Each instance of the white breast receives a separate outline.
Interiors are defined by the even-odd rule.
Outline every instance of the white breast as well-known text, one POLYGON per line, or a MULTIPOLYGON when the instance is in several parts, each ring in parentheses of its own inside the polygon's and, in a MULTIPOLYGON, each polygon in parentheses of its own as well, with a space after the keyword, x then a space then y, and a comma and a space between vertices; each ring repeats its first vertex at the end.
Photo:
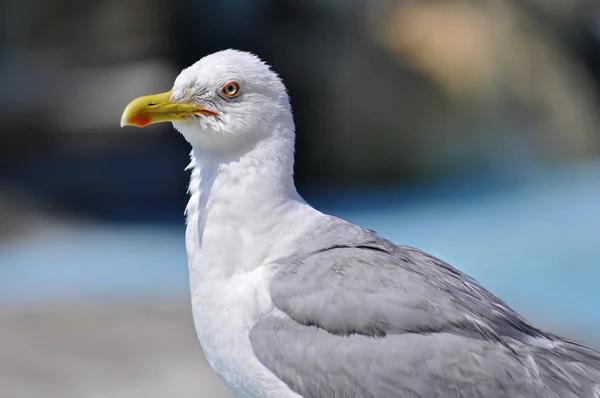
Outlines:
POLYGON ((204 352, 211 366, 222 378, 237 397, 260 398, 299 397, 256 359, 249 338, 249 330, 260 315, 271 310, 273 306, 268 290, 269 271, 264 267, 260 267, 255 270, 226 279, 207 281, 192 285, 192 305, 195 327, 204 352))

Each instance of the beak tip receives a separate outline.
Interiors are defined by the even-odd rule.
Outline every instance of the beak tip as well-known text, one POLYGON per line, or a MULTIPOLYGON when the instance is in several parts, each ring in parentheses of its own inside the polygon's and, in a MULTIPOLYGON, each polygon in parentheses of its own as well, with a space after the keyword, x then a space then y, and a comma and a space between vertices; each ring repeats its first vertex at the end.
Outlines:
POLYGON ((120 127, 122 128, 129 124, 128 121, 128 114, 127 110, 124 111, 122 115, 120 121, 120 127))

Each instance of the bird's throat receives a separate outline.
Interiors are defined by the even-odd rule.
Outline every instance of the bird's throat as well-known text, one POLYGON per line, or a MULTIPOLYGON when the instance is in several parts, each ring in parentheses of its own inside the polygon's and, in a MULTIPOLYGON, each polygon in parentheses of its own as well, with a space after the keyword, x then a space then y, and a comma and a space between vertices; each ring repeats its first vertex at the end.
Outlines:
POLYGON ((293 149, 285 146, 290 144, 276 141, 263 143, 245 155, 235 159, 226 159, 202 155, 201 151, 196 150, 192 152, 192 172, 190 184, 190 198, 186 211, 187 217, 186 246, 191 279, 194 272, 198 272, 197 278, 224 276, 243 270, 250 270, 270 255, 274 247, 273 242, 264 237, 275 234, 284 227, 282 222, 294 207, 304 204, 297 193, 292 178, 293 159, 286 159, 286 154, 293 156, 293 149))

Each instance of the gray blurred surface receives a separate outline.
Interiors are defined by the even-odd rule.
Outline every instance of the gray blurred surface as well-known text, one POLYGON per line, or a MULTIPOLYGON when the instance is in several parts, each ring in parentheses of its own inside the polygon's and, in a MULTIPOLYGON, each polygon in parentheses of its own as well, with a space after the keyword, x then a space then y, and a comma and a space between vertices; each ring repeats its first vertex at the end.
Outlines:
POLYGON ((194 397, 227 398, 233 397, 207 363, 194 333, 190 307, 186 302, 156 303, 130 303, 116 302, 100 304, 45 304, 41 306, 0 308, 0 398, 36 397, 53 398, 110 398, 155 397, 190 398, 194 397))

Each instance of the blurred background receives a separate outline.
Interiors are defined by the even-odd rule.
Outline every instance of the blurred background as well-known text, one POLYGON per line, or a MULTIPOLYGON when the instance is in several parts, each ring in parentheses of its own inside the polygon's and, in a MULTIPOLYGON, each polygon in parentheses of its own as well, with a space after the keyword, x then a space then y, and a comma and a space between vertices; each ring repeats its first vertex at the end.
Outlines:
POLYGON ((170 0, 3 0, 0 16, 0 358, 0 396, 4 398, 171 397, 232 397, 207 365, 195 337, 189 305, 183 212, 186 201, 188 145, 168 124, 141 129, 119 129, 121 110, 136 96, 169 90, 179 71, 209 53, 231 47, 255 52, 274 67, 289 87, 297 128, 296 178, 300 193, 315 207, 372 228, 389 239, 425 249, 470 274, 537 325, 599 348, 600 336, 600 0, 170 0))

